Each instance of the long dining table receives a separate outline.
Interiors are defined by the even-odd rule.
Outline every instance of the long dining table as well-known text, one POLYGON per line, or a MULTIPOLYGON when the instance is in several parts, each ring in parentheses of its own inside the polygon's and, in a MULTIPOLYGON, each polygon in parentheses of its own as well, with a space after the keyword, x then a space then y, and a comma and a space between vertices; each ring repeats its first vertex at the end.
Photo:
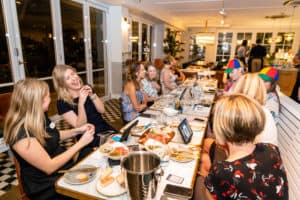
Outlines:
MULTIPOLYGON (((164 194, 164 189, 167 184, 177 185, 193 189, 199 165, 199 161, 201 154, 201 147, 205 134, 215 96, 216 80, 212 79, 206 80, 187 79, 185 83, 167 95, 163 95, 149 108, 137 118, 138 122, 137 127, 144 127, 141 132, 152 126, 166 126, 171 127, 175 134, 171 141, 167 145, 168 148, 192 148, 195 157, 187 162, 178 162, 178 160, 174 160, 169 157, 162 159, 161 163, 161 167, 164 172, 158 183, 155 199, 163 199, 164 194), (183 119, 187 119, 193 132, 192 138, 188 144, 184 144, 181 135, 178 130, 178 125, 183 119), (165 108, 173 108, 178 100, 181 104, 181 109, 179 113, 171 116, 165 113, 165 108), (175 183, 167 179, 170 174, 184 178, 181 183, 175 183), (201 90, 197 91, 197 87, 201 90)), ((101 199, 124 200, 130 199, 128 192, 118 193, 111 187, 111 193, 103 193, 99 185, 99 180, 101 175, 109 164, 106 156, 97 149, 89 155, 75 166, 76 167, 83 165, 91 165, 98 168, 95 177, 91 180, 83 184, 73 184, 66 180, 65 176, 61 176, 55 183, 55 188, 58 193, 77 199, 86 199, 97 200, 101 199)), ((127 141, 123 142, 127 146, 139 144, 140 148, 144 145, 138 143, 141 133, 129 134, 127 141)), ((118 173, 122 170, 120 164, 112 167, 114 173, 118 173)), ((135 120, 124 126, 120 131, 122 134, 135 120)))

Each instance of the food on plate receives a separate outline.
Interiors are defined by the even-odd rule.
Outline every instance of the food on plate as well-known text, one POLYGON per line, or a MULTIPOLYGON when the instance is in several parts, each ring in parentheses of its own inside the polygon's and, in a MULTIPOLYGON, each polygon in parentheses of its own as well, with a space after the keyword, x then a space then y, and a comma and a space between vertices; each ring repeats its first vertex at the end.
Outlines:
POLYGON ((116 178, 116 179, 120 186, 125 188, 125 176, 124 172, 121 172, 116 178))
POLYGON ((114 172, 113 171, 112 168, 108 167, 107 167, 103 173, 101 174, 100 179, 100 184, 104 187, 105 187, 113 182, 115 181, 113 180, 115 180, 113 176, 110 175, 114 172))
POLYGON ((169 127, 165 127, 163 128, 153 128, 149 129, 140 137, 139 142, 143 144, 145 144, 149 138, 150 139, 156 140, 164 144, 166 144, 171 141, 175 134, 173 130, 169 127))
POLYGON ((115 147, 109 154, 109 156, 116 157, 124 156, 128 154, 129 152, 128 148, 124 147, 120 147, 122 146, 118 147, 115 147))
POLYGON ((111 175, 113 171, 112 168, 108 167, 107 167, 103 173, 102 173, 100 177, 101 179, 111 175))
POLYGON ((102 149, 102 153, 106 153, 104 154, 110 153, 113 149, 113 147, 109 145, 104 145, 102 149))
POLYGON ((100 179, 100 182, 101 186, 105 187, 114 182, 115 180, 115 178, 111 176, 107 176, 105 177, 100 179))
POLYGON ((124 144, 120 142, 112 141, 110 141, 100 146, 99 151, 106 156, 107 156, 112 159, 119 159, 125 156, 129 153, 129 151, 128 147, 124 144))
POLYGON ((87 174, 85 173, 79 173, 75 175, 75 179, 79 180, 81 183, 84 182, 88 181, 89 178, 87 174))

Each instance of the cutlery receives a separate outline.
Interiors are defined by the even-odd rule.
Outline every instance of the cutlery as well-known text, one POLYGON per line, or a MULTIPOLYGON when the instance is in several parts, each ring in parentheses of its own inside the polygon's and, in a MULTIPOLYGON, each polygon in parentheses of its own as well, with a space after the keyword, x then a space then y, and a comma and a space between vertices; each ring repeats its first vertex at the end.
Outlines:
POLYGON ((73 172, 88 172, 93 171, 98 169, 100 167, 85 167, 83 168, 74 168, 66 170, 59 170, 58 173, 62 173, 73 172))

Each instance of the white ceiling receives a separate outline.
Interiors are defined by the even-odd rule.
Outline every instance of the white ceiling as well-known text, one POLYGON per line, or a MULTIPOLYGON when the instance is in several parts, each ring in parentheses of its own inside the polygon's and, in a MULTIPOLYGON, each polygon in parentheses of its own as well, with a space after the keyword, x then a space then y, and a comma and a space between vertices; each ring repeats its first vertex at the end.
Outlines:
MULTIPOLYGON (((175 26, 183 28, 190 27, 204 27, 207 20, 208 27, 221 27, 220 23, 222 16, 219 12, 223 6, 223 0, 99 0, 103 2, 115 4, 121 4, 132 9, 142 10, 147 13, 155 17, 157 17, 175 26)), ((284 28, 288 28, 292 27, 292 29, 300 27, 300 6, 295 8, 294 17, 290 17, 282 19, 278 19, 274 20, 265 18, 267 16, 279 15, 283 13, 287 15, 292 15, 293 11, 293 6, 283 6, 284 0, 224 0, 224 8, 226 13, 225 18, 225 26, 236 27, 242 27, 271 28, 275 27, 284 28)))

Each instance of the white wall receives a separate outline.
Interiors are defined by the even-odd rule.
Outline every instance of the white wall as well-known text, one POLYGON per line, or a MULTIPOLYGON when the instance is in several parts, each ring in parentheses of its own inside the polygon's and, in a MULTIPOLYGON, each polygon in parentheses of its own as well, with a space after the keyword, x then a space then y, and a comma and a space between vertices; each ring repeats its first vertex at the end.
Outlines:
POLYGON ((114 96, 118 96, 121 94, 122 90, 122 45, 123 47, 122 38, 122 19, 123 21, 122 12, 122 7, 120 6, 110 6, 109 9, 108 18, 108 22, 107 26, 108 30, 108 65, 110 69, 109 72, 108 77, 108 81, 111 86, 110 89, 111 87, 110 95, 114 97, 114 96))

